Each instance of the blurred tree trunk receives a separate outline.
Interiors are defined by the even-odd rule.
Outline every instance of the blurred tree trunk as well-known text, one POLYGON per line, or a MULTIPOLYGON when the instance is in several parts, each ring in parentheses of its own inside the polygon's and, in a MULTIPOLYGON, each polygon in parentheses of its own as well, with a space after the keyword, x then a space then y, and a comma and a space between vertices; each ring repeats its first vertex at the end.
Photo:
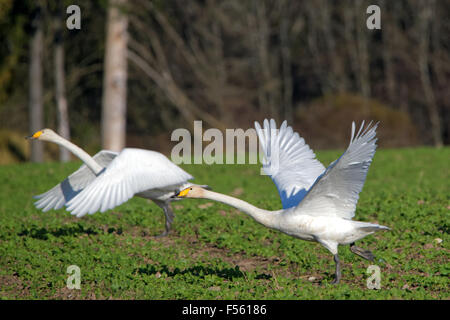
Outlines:
POLYGON ((430 24, 433 19, 432 12, 433 14, 432 7, 435 3, 434 0, 420 2, 420 5, 418 27, 418 36, 419 42, 418 51, 418 60, 420 76, 428 113, 431 125, 431 131, 434 145, 438 147, 442 146, 443 144, 441 133, 441 128, 439 112, 434 93, 430 77, 429 63, 429 59, 430 29, 430 24))
POLYGON ((368 44, 367 35, 368 30, 366 26, 366 19, 367 17, 364 13, 367 6, 364 5, 364 1, 354 1, 355 8, 356 30, 356 35, 358 54, 359 69, 358 76, 359 80, 359 84, 361 92, 364 97, 370 97, 371 93, 370 73, 369 60, 368 44))
MULTIPOLYGON (((211 42, 210 53, 207 52, 214 62, 212 66, 214 67, 210 72, 212 75, 209 90, 206 90, 209 100, 216 104, 220 113, 220 117, 224 123, 232 123, 232 115, 227 108, 225 104, 225 90, 228 75, 224 57, 224 46, 221 26, 218 18, 214 18, 221 13, 218 8, 218 4, 215 0, 211 0, 206 3, 213 18, 210 33, 211 31, 211 42)), ((204 29, 207 30, 207 25, 204 29)))
POLYGON ((396 32, 393 27, 396 23, 395 19, 395 15, 389 12, 386 0, 382 0, 381 4, 383 15, 384 21, 383 19, 382 46, 383 50, 382 51, 384 71, 385 85, 387 93, 389 103, 394 106, 397 105, 396 92, 396 86, 394 69, 393 62, 393 45, 396 40, 396 32))
POLYGON ((316 75, 319 81, 320 89, 322 94, 326 94, 330 93, 331 89, 329 85, 328 73, 323 62, 323 55, 320 48, 320 38, 319 34, 322 27, 321 24, 319 14, 321 11, 320 4, 314 1, 306 2, 306 7, 305 9, 308 20, 307 24, 309 29, 306 33, 307 48, 308 48, 311 54, 312 70, 316 75))
MULTIPOLYGON (((43 44, 43 37, 42 16, 41 7, 37 6, 32 15, 32 27, 33 33, 31 37, 30 50, 29 84, 29 92, 30 96, 29 105, 29 122, 30 132, 33 133, 43 128, 43 87, 42 66, 43 44)), ((34 141, 31 145, 31 161, 36 162, 43 162, 43 144, 39 141, 34 141)))
POLYGON ((284 119, 288 121, 288 123, 292 123, 293 119, 293 79, 291 69, 292 64, 291 53, 291 47, 289 29, 291 21, 289 13, 289 2, 285 1, 279 1, 280 9, 280 23, 279 32, 281 52, 281 68, 283 88, 283 95, 282 99, 284 111, 284 119))
MULTIPOLYGON (((402 79, 407 70, 402 70, 403 64, 408 63, 415 64, 408 61, 411 56, 410 52, 412 48, 409 45, 409 43, 405 42, 405 33, 400 26, 402 21, 409 20, 413 18, 407 14, 407 3, 400 1, 396 1, 390 2, 386 1, 386 9, 382 6, 382 20, 383 40, 386 35, 388 45, 387 49, 383 50, 383 53, 389 52, 391 56, 393 71, 393 78, 395 89, 391 89, 395 91, 394 100, 390 103, 397 105, 401 111, 414 115, 414 108, 410 108, 411 92, 410 83, 402 79)), ((390 80, 386 80, 386 84, 389 85, 390 80)))
POLYGON ((280 79, 277 72, 273 71, 274 67, 274 56, 271 54, 270 45, 271 30, 270 25, 270 12, 268 11, 266 1, 257 1, 255 0, 251 2, 251 10, 248 15, 248 22, 251 29, 251 36, 255 58, 254 71, 257 76, 259 81, 257 91, 258 103, 263 113, 278 120, 280 114, 277 109, 280 79))
POLYGON ((327 61, 329 65, 329 69, 327 75, 328 87, 330 91, 335 92, 336 90, 340 91, 344 91, 341 87, 345 82, 337 80, 338 74, 337 70, 338 62, 337 64, 338 56, 336 53, 336 48, 333 34, 332 23, 332 16, 333 4, 326 0, 322 0, 317 3, 320 5, 319 16, 320 22, 321 32, 323 39, 325 51, 324 54, 324 61, 327 61))
POLYGON ((127 65, 128 19, 126 15, 123 11, 123 6, 127 0, 110 0, 108 9, 107 28, 107 34, 105 54, 102 107, 102 145, 104 149, 119 151, 124 148, 126 136, 126 123, 127 65))
MULTIPOLYGON (((55 18, 55 37, 54 41, 55 85, 55 91, 58 115, 58 132, 64 139, 70 140, 70 130, 68 114, 68 106, 65 88, 65 78, 64 53, 62 27, 62 22, 61 7, 55 18)), ((71 157, 69 150, 63 147, 60 147, 60 161, 65 162, 69 161, 71 157)))
MULTIPOLYGON (((344 23, 343 31, 343 36, 345 43, 345 52, 347 55, 347 60, 349 64, 350 68, 350 79, 358 79, 359 72, 358 59, 357 48, 355 39, 354 34, 355 24, 354 9, 352 3, 347 1, 343 2, 343 6, 342 10, 343 14, 343 25, 344 23)), ((360 82, 356 80, 354 81, 350 80, 351 84, 349 89, 352 91, 359 86, 354 82, 360 82)))
MULTIPOLYGON (((436 86, 437 88, 436 93, 438 98, 440 92, 449 92, 444 88, 447 88, 447 76, 450 72, 450 56, 446 48, 447 39, 445 26, 448 25, 448 20, 442 19, 447 16, 447 11, 444 10, 446 4, 437 1, 433 7, 433 14, 434 16, 431 33, 431 37, 433 41, 431 45, 433 48, 433 55, 431 58, 431 66, 435 72, 436 86)), ((442 140, 443 144, 449 144, 450 124, 450 108, 447 107, 447 112, 442 110, 441 118, 442 128, 441 126, 442 140)))

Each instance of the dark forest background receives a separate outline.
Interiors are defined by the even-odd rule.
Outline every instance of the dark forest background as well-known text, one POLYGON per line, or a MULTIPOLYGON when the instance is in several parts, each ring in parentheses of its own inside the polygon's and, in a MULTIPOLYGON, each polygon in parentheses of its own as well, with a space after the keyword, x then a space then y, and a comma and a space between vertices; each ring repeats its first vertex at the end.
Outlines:
MULTIPOLYGON (((69 132, 72 140, 91 153, 106 145, 101 133, 109 120, 102 122, 109 111, 102 106, 105 102, 106 68, 114 69, 114 65, 105 62, 106 53, 116 44, 107 41, 108 28, 117 22, 108 18, 113 10, 121 16, 126 39, 114 39, 126 47, 126 145, 154 149, 168 153, 175 143, 170 141, 171 131, 181 127, 192 128, 193 120, 203 120, 203 128, 253 128, 253 121, 271 117, 279 122, 286 119, 314 149, 343 148, 348 144, 352 120, 380 120, 380 147, 396 147, 430 145, 439 147, 450 142, 449 88, 450 68, 449 42, 450 26, 450 1, 425 0, 397 1, 341 1, 319 0, 312 1, 214 0, 177 1, 173 0, 30 1, 0 0, 0 164, 32 159, 29 143, 22 138, 31 132, 34 124, 69 132), (81 30, 66 29, 66 8, 74 3, 81 8, 81 30), (370 30, 366 27, 367 7, 374 4, 381 8, 381 30, 370 30), (40 51, 41 59, 33 59, 40 51)), ((58 148, 46 144, 43 158, 58 159, 58 148)))

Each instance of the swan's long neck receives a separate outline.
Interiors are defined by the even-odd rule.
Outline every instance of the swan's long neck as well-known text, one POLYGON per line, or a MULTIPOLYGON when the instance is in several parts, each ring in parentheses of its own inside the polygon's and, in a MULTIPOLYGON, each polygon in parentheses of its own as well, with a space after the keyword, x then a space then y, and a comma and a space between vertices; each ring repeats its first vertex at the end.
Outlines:
POLYGON ((61 146, 66 148, 72 153, 85 163, 88 168, 93 171, 96 175, 100 173, 103 169, 103 167, 98 164, 91 156, 79 147, 67 140, 59 136, 55 136, 52 140, 52 141, 61 146))
POLYGON ((258 208, 242 200, 233 197, 218 193, 206 190, 203 190, 203 194, 202 198, 208 199, 216 201, 232 206, 241 211, 249 215, 255 220, 260 223, 268 227, 277 229, 279 220, 279 211, 270 211, 258 208))

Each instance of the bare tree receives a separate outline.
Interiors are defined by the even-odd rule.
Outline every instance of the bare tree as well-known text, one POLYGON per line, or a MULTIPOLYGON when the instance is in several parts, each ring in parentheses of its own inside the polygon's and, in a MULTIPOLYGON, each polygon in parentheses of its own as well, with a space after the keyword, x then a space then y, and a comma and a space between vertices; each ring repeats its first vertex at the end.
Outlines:
POLYGON ((127 30, 128 24, 128 19, 123 10, 127 0, 110 0, 108 9, 107 28, 107 34, 105 54, 102 107, 102 142, 103 148, 115 151, 119 151, 125 146, 126 132, 127 73, 127 52, 128 34, 127 30))
POLYGON ((396 100, 396 84, 394 71, 393 56, 393 46, 395 42, 396 35, 396 31, 394 30, 395 18, 393 14, 389 10, 388 6, 385 0, 381 1, 383 17, 387 17, 383 21, 383 31, 382 35, 383 47, 382 53, 383 57, 383 64, 385 81, 385 85, 389 102, 395 106, 396 100))
MULTIPOLYGON (((55 78, 55 94, 57 106, 58 122, 58 133, 66 139, 70 140, 70 131, 68 113, 68 106, 65 88, 65 78, 64 53, 62 27, 62 21, 61 8, 58 8, 58 12, 55 18, 54 58, 55 78)), ((60 161, 65 162, 69 161, 71 157, 69 150, 63 147, 60 147, 60 161)))
POLYGON ((321 91, 324 94, 328 94, 334 91, 337 86, 336 73, 335 75, 336 68, 335 51, 335 45, 331 28, 329 25, 330 21, 331 9, 327 0, 322 0, 320 1, 313 1, 305 3, 305 9, 308 20, 308 30, 306 35, 307 45, 311 57, 312 67, 316 77, 318 78, 321 91))
POLYGON ((306 2, 305 5, 306 16, 308 20, 307 22, 308 28, 308 32, 306 33, 307 49, 310 53, 312 68, 313 72, 319 81, 320 89, 322 93, 328 93, 328 84, 324 75, 326 74, 323 70, 323 64, 319 60, 321 56, 319 47, 318 42, 319 37, 317 35, 319 31, 320 23, 318 20, 318 12, 316 9, 318 3, 314 2, 306 2))
POLYGON ((289 2, 284 0, 278 2, 280 7, 280 21, 279 34, 281 55, 280 53, 281 61, 281 69, 283 89, 283 94, 282 99, 284 111, 284 117, 290 124, 293 119, 293 79, 291 70, 292 66, 290 33, 289 30, 291 23, 289 8, 289 2))
POLYGON ((250 36, 253 38, 254 52, 256 58, 257 64, 255 64, 255 73, 261 81, 258 87, 258 97, 259 105, 265 113, 277 119, 279 116, 278 109, 280 81, 278 73, 275 69, 275 63, 273 55, 271 53, 271 45, 270 41, 271 35, 271 12, 266 1, 259 1, 253 0, 249 14, 249 25, 252 31, 250 36))
MULTIPOLYGON (((202 9, 209 12, 204 15, 208 19, 199 18, 194 21, 189 21, 189 26, 183 29, 181 34, 166 15, 151 3, 146 1, 140 1, 134 15, 130 16, 130 25, 137 30, 138 39, 130 39, 130 48, 128 52, 128 58, 152 80, 174 106, 189 125, 193 126, 194 119, 202 119, 211 126, 221 129, 227 128, 224 124, 230 113, 224 105, 226 88, 226 75, 223 57, 223 47, 221 39, 221 33, 218 21, 214 21, 213 1, 208 1, 206 9, 192 3, 185 13, 188 16, 191 10, 198 14, 202 9), (193 95, 201 98, 202 103, 207 105, 208 109, 202 107, 194 100, 193 95), (211 105, 215 110, 220 109, 221 117, 214 116, 211 111, 211 105), (192 87, 189 95, 186 86, 192 87), (149 26, 148 21, 152 22, 149 26)), ((180 24, 184 22, 183 16, 179 18, 180 24)))
MULTIPOLYGON (((342 6, 343 24, 344 24, 343 31, 343 36, 345 43, 345 49, 344 54, 346 55, 346 59, 349 63, 350 74, 355 78, 357 78, 359 73, 357 47, 355 43, 354 31, 355 27, 355 16, 354 9, 351 3, 344 1, 342 6)), ((348 88, 351 90, 358 86, 353 85, 353 80, 352 85, 348 88)))
MULTIPOLYGON (((447 106, 450 97, 448 87, 448 76, 450 73, 450 56, 448 52, 447 41, 448 34, 445 29, 446 27, 448 31, 449 21, 447 18, 448 12, 444 6, 450 7, 448 3, 437 2, 433 7, 433 13, 434 17, 432 26, 432 39, 433 55, 431 59, 432 68, 435 74, 436 86, 435 84, 436 99, 438 104, 443 105, 442 100, 447 106)), ((443 143, 449 143, 450 127, 450 108, 441 108, 441 120, 442 125, 441 130, 443 143)))
POLYGON ((323 37, 324 43, 323 47, 325 52, 323 53, 324 57, 323 64, 329 64, 329 69, 327 79, 329 89, 334 91, 344 83, 337 80, 337 60, 336 47, 332 28, 331 23, 333 6, 326 0, 322 0, 318 2, 321 9, 317 10, 319 14, 321 33, 321 37, 323 37))
MULTIPOLYGON (((30 50, 29 82, 29 122, 30 132, 33 133, 43 128, 43 87, 42 66, 43 44, 42 9, 38 4, 32 14, 32 27, 33 33, 31 37, 30 50)), ((42 162, 44 153, 43 150, 43 145, 38 141, 31 144, 31 161, 36 162, 42 162)))
POLYGON ((430 27, 431 22, 433 19, 433 12, 432 8, 435 4, 435 0, 428 0, 426 1, 421 1, 418 20, 418 39, 419 43, 418 50, 418 63, 421 81, 427 107, 428 114, 430 119, 432 136, 434 145, 439 147, 443 145, 441 133, 441 127, 439 113, 430 77, 429 62, 430 27))

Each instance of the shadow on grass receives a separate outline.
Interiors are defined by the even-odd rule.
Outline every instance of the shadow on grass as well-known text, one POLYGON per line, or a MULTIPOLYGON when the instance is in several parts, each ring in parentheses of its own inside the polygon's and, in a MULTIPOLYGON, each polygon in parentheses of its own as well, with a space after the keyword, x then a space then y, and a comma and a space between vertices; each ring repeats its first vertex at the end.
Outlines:
POLYGON ((175 268, 174 270, 170 270, 168 266, 164 265, 161 266, 147 265, 144 267, 142 267, 135 270, 138 274, 148 275, 152 275, 158 273, 164 273, 171 277, 178 275, 182 275, 189 274, 198 277, 203 277, 209 275, 215 275, 224 279, 229 280, 233 280, 233 278, 244 278, 244 273, 240 271, 238 265, 234 268, 225 268, 221 269, 217 268, 201 266, 195 266, 182 270, 175 268))
POLYGON ((23 229, 22 231, 17 234, 20 236, 28 236, 32 238, 44 240, 48 240, 48 236, 51 235, 57 237, 68 236, 72 236, 80 234, 86 234, 90 235, 91 234, 95 235, 99 233, 91 227, 87 228, 80 224, 70 225, 60 227, 55 230, 50 230, 44 227, 40 228, 35 227, 27 228, 23 229))

